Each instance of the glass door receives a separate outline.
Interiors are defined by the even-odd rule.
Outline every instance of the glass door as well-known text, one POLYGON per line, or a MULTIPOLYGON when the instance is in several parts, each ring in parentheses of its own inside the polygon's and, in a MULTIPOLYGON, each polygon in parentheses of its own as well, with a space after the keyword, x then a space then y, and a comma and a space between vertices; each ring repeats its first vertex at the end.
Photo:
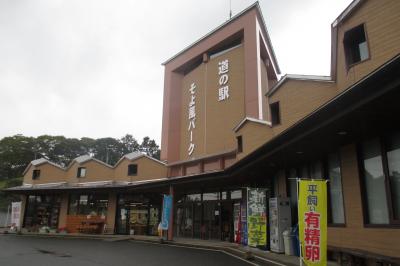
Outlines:
POLYGON ((118 210, 117 208, 117 213, 116 232, 118 234, 129 234, 128 229, 128 223, 129 219, 128 215, 129 215, 128 209, 127 207, 123 205, 124 206, 119 206, 118 210))
POLYGON ((207 202, 203 202, 204 218, 203 216, 203 234, 202 238, 205 239, 210 239, 219 240, 220 238, 220 207, 218 201, 205 201, 207 202))
POLYGON ((224 241, 233 241, 233 233, 232 235, 233 229, 234 218, 233 213, 233 202, 231 201, 224 201, 222 202, 221 203, 221 232, 221 240, 224 241))
POLYGON ((145 235, 147 234, 147 230, 149 213, 148 205, 147 204, 137 203, 131 203, 130 206, 130 218, 129 222, 130 226, 129 225, 130 230, 133 230, 131 234, 138 235, 145 235))
POLYGON ((160 210, 161 210, 159 206, 151 205, 150 204, 149 213, 149 221, 148 234, 150 235, 154 235, 154 236, 158 235, 158 226, 160 219, 160 210))

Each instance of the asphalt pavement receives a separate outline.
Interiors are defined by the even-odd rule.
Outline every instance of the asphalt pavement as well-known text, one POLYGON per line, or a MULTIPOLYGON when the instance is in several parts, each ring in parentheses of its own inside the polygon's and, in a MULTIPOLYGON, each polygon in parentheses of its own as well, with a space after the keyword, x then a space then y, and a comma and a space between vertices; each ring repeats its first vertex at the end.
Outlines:
POLYGON ((176 266, 181 265, 204 265, 208 266, 221 265, 227 265, 231 266, 242 265, 254 265, 252 263, 218 251, 171 246, 163 244, 154 244, 142 242, 125 241, 113 242, 93 239, 77 239, 23 236, 11 235, 0 235, 0 265, 3 266, 70 266, 92 266, 99 265, 103 266, 136 265, 144 266, 163 265, 167 266, 172 265, 176 266))

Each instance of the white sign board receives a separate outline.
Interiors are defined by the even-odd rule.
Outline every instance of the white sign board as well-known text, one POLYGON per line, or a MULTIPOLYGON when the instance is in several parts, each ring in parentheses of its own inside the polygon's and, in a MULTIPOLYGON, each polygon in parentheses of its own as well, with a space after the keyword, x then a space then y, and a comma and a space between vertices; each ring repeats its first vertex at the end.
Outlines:
POLYGON ((11 225, 16 227, 20 227, 20 223, 21 209, 21 202, 12 202, 11 219, 11 225))

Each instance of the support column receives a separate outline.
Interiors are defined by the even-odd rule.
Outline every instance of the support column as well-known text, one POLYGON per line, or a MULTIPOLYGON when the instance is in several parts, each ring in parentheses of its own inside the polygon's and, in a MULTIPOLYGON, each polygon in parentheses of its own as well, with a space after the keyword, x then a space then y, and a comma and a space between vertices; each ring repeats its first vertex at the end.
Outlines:
POLYGON ((174 240, 173 239, 174 215, 174 189, 172 185, 170 185, 169 190, 169 195, 172 196, 171 210, 169 222, 168 235, 167 239, 170 241, 174 240))
POLYGON ((117 193, 115 192, 110 192, 108 198, 107 216, 106 217, 107 229, 105 233, 108 234, 114 234, 115 223, 115 219, 117 211, 117 193))
POLYGON ((69 199, 69 194, 67 193, 63 193, 61 196, 61 201, 59 215, 58 228, 66 228, 67 224, 68 205, 69 199))
MULTIPOLYGON (((28 195, 22 195, 20 196, 21 202, 20 219, 19 230, 21 230, 24 224, 26 208, 27 203, 28 199, 28 195)), ((10 215, 12 213, 12 209, 11 208, 11 212, 10 215)))

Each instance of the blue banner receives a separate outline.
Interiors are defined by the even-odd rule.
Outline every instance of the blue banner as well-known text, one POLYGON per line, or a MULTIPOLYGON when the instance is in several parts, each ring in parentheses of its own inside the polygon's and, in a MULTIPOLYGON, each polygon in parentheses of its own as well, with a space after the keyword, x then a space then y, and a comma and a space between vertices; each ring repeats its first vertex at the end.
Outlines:
POLYGON ((163 206, 162 217, 161 226, 162 230, 168 230, 170 217, 172 205, 172 196, 168 195, 164 195, 163 202, 163 206))

